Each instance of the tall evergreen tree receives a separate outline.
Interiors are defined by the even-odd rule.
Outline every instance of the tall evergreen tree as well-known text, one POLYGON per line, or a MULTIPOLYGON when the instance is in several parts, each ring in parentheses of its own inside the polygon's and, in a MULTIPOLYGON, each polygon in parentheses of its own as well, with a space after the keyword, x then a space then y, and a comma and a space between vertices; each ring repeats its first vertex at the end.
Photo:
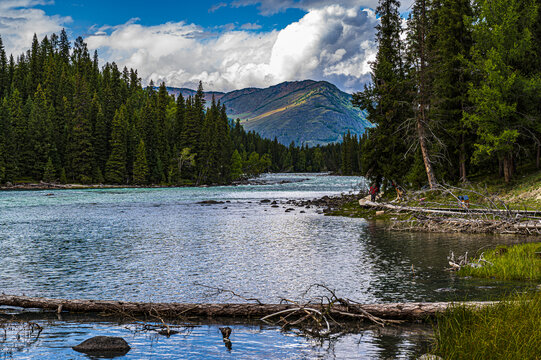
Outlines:
MULTIPOLYGON (((472 19, 473 13, 470 0, 434 0, 431 16, 434 20, 431 33, 432 42, 430 52, 432 59, 430 66, 430 71, 433 78, 430 116, 437 124, 437 134, 447 147, 453 169, 458 168, 459 172, 458 177, 463 182, 467 180, 467 171, 468 155, 473 139, 463 120, 463 114, 470 106, 467 94, 468 88, 471 78, 468 67, 473 41, 470 27, 468 22, 472 19)), ((453 178, 453 171, 449 171, 451 175, 453 178)))
POLYGON ((528 97, 528 90, 538 88, 539 79, 535 77, 528 77, 528 64, 523 63, 533 51, 532 31, 537 15, 537 7, 534 0, 479 0, 479 19, 474 25, 473 35, 475 40, 473 51, 473 61, 482 81, 470 88, 469 95, 474 107, 466 116, 468 123, 477 129, 478 138, 473 156, 475 162, 480 163, 489 159, 497 158, 502 165, 505 182, 509 182, 513 176, 515 167, 514 163, 522 131, 528 121, 520 111, 523 106, 523 99, 528 97))
POLYGON ((134 166, 133 173, 133 182, 138 185, 143 185, 148 183, 148 177, 149 171, 146 156, 146 150, 145 145, 143 140, 141 139, 137 147, 134 166))
POLYGON ((127 136, 126 132, 127 126, 127 109, 125 105, 122 105, 115 115, 113 120, 110 144, 111 152, 106 165, 105 179, 110 183, 117 184, 122 184, 126 182, 126 162, 127 140, 127 136))
POLYGON ((50 119, 51 112, 40 84, 38 85, 31 108, 28 126, 28 140, 29 142, 28 153, 22 155, 30 156, 31 160, 28 164, 32 167, 27 169, 34 180, 38 180, 42 179, 46 163, 51 155, 52 147, 52 123, 50 119))
POLYGON ((431 130, 433 121, 430 118, 430 95, 432 84, 429 72, 430 59, 429 48, 429 35, 431 31, 431 27, 428 16, 429 9, 427 0, 415 0, 410 18, 408 22, 408 57, 411 63, 410 71, 414 89, 412 99, 414 104, 415 114, 415 119, 416 139, 420 148, 424 165, 430 188, 434 188, 437 184, 436 177, 432 160, 430 141, 430 134, 435 133, 431 130))
POLYGON ((9 85, 8 62, 3 43, 1 36, 0 37, 0 100, 4 98, 7 94, 9 89, 9 85))
POLYGON ((399 2, 395 0, 380 0, 376 12, 380 19, 380 23, 377 27, 376 39, 379 46, 375 61, 372 65, 372 84, 366 86, 363 92, 353 94, 352 101, 354 105, 367 110, 367 119, 377 126, 368 130, 368 137, 364 144, 362 156, 363 167, 366 171, 366 176, 378 181, 382 178, 388 180, 402 181, 408 171, 407 162, 403 160, 407 152, 407 146, 404 140, 402 126, 409 118, 413 118, 410 102, 405 95, 407 91, 403 59, 403 46, 401 38, 402 30, 401 26, 402 20, 399 11, 399 2))
POLYGON ((69 177, 84 184, 92 182, 94 167, 95 167, 92 131, 92 126, 90 118, 91 114, 91 102, 86 82, 84 79, 77 77, 73 105, 73 118, 71 123, 68 143, 69 165, 70 173, 69 177))

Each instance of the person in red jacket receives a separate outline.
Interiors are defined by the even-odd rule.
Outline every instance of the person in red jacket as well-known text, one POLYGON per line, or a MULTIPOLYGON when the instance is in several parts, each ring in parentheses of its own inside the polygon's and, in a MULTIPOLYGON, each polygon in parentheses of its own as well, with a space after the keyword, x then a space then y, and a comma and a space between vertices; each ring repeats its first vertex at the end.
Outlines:
POLYGON ((376 201, 376 197, 379 191, 378 185, 374 184, 370 187, 369 192, 371 196, 371 201, 374 202, 376 201))

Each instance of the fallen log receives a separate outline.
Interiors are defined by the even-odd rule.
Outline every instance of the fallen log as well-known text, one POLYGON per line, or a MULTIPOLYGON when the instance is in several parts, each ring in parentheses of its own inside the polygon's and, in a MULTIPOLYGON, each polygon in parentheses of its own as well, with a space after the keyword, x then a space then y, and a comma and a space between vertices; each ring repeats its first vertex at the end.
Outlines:
POLYGON ((491 209, 465 208, 438 208, 418 207, 394 205, 389 203, 382 202, 378 203, 363 199, 357 201, 361 207, 370 208, 379 208, 388 210, 409 212, 416 213, 422 213, 444 215, 487 215, 508 216, 515 217, 519 215, 526 216, 537 216, 541 215, 541 211, 535 210, 513 210, 491 209))
MULTIPOLYGON (((212 304, 159 303, 130 302, 106 300, 58 299, 7 295, 0 295, 0 306, 5 306, 25 308, 35 308, 60 312, 64 311, 78 313, 107 313, 111 315, 143 315, 158 316, 162 318, 199 317, 215 318, 220 317, 243 318, 260 318, 281 312, 298 308, 299 304, 260 304, 246 303, 212 304)), ((421 320, 432 317, 455 305, 463 305, 476 308, 492 305, 496 302, 441 302, 427 303, 417 302, 415 303, 360 304, 331 304, 309 304, 310 308, 330 314, 333 318, 347 319, 362 318, 365 313, 383 319, 406 320, 421 320)))

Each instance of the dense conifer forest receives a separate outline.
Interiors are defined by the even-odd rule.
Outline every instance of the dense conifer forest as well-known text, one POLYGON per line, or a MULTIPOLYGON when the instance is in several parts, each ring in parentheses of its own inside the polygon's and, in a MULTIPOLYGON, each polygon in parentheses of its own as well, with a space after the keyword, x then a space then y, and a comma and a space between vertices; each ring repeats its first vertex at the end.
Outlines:
POLYGON ((195 96, 186 99, 169 95, 164 84, 156 88, 152 83, 144 89, 136 70, 124 68, 121 72, 115 63, 108 63, 100 68, 97 52, 91 56, 81 36, 71 45, 65 30, 58 35, 54 34, 39 41, 35 35, 30 49, 16 58, 7 55, 0 39, 0 183, 21 181, 36 182, 132 184, 136 185, 155 184, 183 185, 188 184, 224 184, 264 172, 293 171, 304 172, 339 171, 342 159, 340 144, 311 148, 292 144, 288 147, 243 129, 241 125, 228 119, 225 107, 218 102, 205 103, 201 84, 195 96))
MULTIPOLYGON (((415 0, 405 27, 399 12, 400 3, 396 0, 380 0, 376 11, 380 21, 377 31, 378 52, 372 67, 372 83, 353 97, 354 104, 368 111, 368 120, 378 126, 368 130, 360 140, 360 165, 362 172, 375 181, 391 182, 418 187, 428 184, 431 188, 442 182, 466 182, 471 175, 499 176, 508 184, 518 172, 540 167, 541 141, 541 0, 415 0)), ((354 154, 349 156, 345 166, 359 166, 354 154)))

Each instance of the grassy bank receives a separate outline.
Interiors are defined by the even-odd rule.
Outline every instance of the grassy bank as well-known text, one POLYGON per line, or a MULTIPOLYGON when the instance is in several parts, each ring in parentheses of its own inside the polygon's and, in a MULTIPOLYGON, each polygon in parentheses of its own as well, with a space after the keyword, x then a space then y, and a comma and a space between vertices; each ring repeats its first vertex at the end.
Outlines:
POLYGON ((541 359, 541 292, 531 295, 522 295, 510 298, 494 306, 476 310, 469 309, 464 307, 455 307, 438 317, 435 332, 434 346, 431 352, 446 359, 541 359))
POLYGON ((530 280, 541 281, 541 243, 528 243, 509 246, 500 246, 483 254, 482 260, 478 260, 469 265, 463 267, 459 270, 458 274, 462 276, 469 276, 483 278, 493 278, 503 280, 530 280))

